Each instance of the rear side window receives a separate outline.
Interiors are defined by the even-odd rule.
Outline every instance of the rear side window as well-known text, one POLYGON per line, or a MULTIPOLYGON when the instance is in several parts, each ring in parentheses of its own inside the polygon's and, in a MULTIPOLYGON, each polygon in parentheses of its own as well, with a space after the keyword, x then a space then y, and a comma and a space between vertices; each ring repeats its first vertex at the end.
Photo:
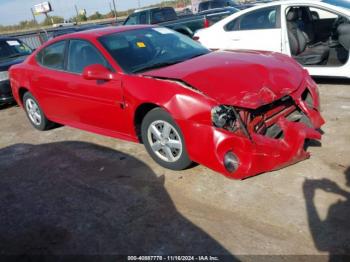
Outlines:
POLYGON ((79 74, 83 72, 84 68, 90 65, 96 64, 100 64, 106 67, 109 67, 107 62, 97 49, 90 43, 86 41, 82 40, 70 40, 68 55, 67 71, 79 74))
POLYGON ((166 20, 173 20, 177 19, 177 16, 175 11, 173 10, 175 9, 169 8, 164 8, 163 10, 162 8, 163 16, 164 16, 166 20))
POLYGON ((166 21, 165 20, 162 10, 157 10, 153 12, 152 13, 152 24, 156 24, 162 22, 166 21))
POLYGON ((138 23, 137 18, 137 14, 132 14, 132 16, 131 14, 125 23, 125 25, 134 25, 138 23))
POLYGON ((198 10, 199 12, 211 9, 209 7, 209 1, 206 2, 201 2, 199 5, 199 9, 198 10))
POLYGON ((37 54, 36 59, 38 63, 46 67, 53 69, 59 70, 63 70, 64 68, 64 57, 65 51, 66 41, 61 41, 56 43, 55 43, 47 47, 46 47, 37 54))
POLYGON ((152 16, 151 20, 152 24, 155 24, 168 21, 177 19, 177 16, 174 10, 170 8, 165 8, 161 9, 155 10, 152 12, 152 16))
POLYGON ((146 12, 142 12, 139 17, 139 24, 147 24, 147 17, 146 12))
POLYGON ((280 18, 279 9, 276 7, 270 7, 272 8, 267 8, 254 11, 244 15, 232 21, 225 26, 225 31, 244 30, 248 30, 269 29, 280 28, 280 18))

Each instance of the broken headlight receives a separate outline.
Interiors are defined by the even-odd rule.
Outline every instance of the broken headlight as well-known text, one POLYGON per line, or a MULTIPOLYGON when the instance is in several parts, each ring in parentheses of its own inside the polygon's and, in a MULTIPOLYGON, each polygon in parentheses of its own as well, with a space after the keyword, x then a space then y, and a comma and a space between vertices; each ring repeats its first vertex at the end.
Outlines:
POLYGON ((226 129, 230 131, 234 131, 239 127, 236 125, 237 119, 236 115, 233 108, 233 107, 222 105, 213 108, 211 112, 211 116, 213 124, 217 127, 226 129))
POLYGON ((211 116, 213 125, 216 127, 225 129, 231 132, 235 132, 235 133, 244 135, 250 138, 250 136, 245 125, 244 124, 240 115, 240 114, 244 114, 243 110, 238 111, 238 110, 231 106, 221 105, 214 107, 211 112, 211 116))

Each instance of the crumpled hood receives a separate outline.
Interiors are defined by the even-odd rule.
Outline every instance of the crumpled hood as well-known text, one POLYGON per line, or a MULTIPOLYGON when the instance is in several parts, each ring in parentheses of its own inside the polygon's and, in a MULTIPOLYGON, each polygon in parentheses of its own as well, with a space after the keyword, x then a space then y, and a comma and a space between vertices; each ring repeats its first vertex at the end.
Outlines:
POLYGON ((182 81, 199 90, 206 95, 214 99, 221 104, 232 105, 241 107, 254 109, 279 99, 295 91, 300 85, 304 76, 303 68, 289 57, 278 53, 255 51, 217 51, 181 63, 143 73, 142 75, 182 81))

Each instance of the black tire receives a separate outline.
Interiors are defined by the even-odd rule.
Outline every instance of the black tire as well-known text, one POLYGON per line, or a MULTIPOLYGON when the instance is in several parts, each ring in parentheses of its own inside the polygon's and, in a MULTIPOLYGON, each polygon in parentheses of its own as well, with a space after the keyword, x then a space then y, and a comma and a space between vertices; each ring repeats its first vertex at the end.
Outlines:
POLYGON ((54 125, 54 123, 47 119, 38 102, 35 98, 30 92, 26 92, 23 97, 23 105, 27 116, 30 122, 33 126, 35 128, 38 130, 42 131, 51 129, 54 125), (37 107, 36 113, 40 116, 40 122, 38 121, 33 120, 33 117, 31 117, 27 103, 31 103, 29 102, 34 102, 37 107))
MULTIPOLYGON (((141 128, 141 132, 142 140, 144 144, 146 149, 151 157, 160 165, 166 168, 173 170, 182 170, 188 168, 192 163, 187 152, 185 143, 184 138, 180 129, 176 123, 168 113, 164 110, 160 108, 155 108, 146 114, 142 122, 141 128), (153 134, 150 130, 152 126, 158 122, 161 126, 163 122, 163 132, 164 130, 164 124, 171 128, 168 137, 173 140, 168 140, 168 142, 172 141, 176 141, 177 143, 181 143, 181 149, 172 148, 166 144, 161 147, 164 147, 155 153, 152 147, 150 139, 154 138, 156 140, 153 134), (166 155, 165 151, 167 151, 169 150, 174 158, 172 162, 166 161, 161 157, 166 158, 167 153, 166 155), (163 148, 168 150, 163 151, 163 148), (161 155, 164 151, 164 156, 161 155)), ((164 134, 158 130, 162 135, 164 134)), ((158 142, 157 140, 153 145, 158 142)))

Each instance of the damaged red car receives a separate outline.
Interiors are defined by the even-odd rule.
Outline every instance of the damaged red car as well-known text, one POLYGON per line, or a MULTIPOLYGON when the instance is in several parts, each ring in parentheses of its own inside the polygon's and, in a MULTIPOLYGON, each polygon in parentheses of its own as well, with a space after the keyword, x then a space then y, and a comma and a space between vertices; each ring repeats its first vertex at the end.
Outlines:
POLYGON ((309 157, 303 146, 308 139, 320 139, 322 135, 316 130, 325 123, 320 113, 319 97, 316 85, 305 70, 289 57, 277 53, 249 51, 210 51, 189 38, 166 28, 150 26, 125 26, 81 32, 63 36, 50 41, 36 51, 24 63, 11 67, 10 78, 14 96, 18 103, 23 106, 32 125, 39 130, 47 130, 57 123, 117 138, 143 143, 151 157, 162 166, 170 169, 179 170, 187 168, 194 162, 202 164, 231 178, 241 179, 292 164, 309 157))

